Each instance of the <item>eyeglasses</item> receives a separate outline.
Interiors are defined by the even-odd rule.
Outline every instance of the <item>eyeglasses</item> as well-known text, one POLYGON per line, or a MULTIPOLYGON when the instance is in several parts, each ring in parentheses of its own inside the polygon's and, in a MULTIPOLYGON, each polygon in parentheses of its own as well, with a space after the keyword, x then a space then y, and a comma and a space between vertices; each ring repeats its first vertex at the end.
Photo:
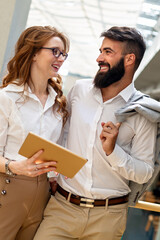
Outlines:
POLYGON ((61 52, 58 48, 52 48, 44 47, 39 48, 42 49, 47 49, 52 50, 53 55, 57 58, 61 57, 60 56, 61 54, 63 58, 65 61, 68 56, 68 54, 66 53, 61 52))

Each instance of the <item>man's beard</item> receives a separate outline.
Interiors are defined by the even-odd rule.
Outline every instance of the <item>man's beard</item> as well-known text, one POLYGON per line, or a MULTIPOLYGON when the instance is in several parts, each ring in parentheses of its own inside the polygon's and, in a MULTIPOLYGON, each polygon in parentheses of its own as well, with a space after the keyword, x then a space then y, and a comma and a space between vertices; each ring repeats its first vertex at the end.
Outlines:
POLYGON ((124 64, 124 58, 122 57, 116 65, 111 68, 110 67, 110 65, 103 62, 100 63, 99 66, 103 65, 107 65, 109 68, 109 70, 106 72, 100 72, 98 71, 94 79, 94 83, 95 87, 100 88, 105 88, 116 82, 120 81, 120 80, 124 75, 125 71, 124 64))

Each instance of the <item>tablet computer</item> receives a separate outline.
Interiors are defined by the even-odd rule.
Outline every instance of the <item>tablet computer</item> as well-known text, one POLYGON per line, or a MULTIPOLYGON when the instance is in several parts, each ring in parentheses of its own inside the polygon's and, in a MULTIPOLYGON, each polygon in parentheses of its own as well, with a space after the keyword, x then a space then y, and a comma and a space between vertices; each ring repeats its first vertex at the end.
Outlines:
POLYGON ((38 160, 46 161, 49 160, 53 160, 57 162, 57 167, 56 171, 62 174, 67 177, 72 178, 84 165, 87 161, 87 159, 81 157, 70 151, 59 145, 45 139, 31 132, 30 131, 28 135, 27 136, 18 153, 23 156, 27 158, 28 158, 32 157, 35 153, 42 149, 45 151, 39 156, 38 160))

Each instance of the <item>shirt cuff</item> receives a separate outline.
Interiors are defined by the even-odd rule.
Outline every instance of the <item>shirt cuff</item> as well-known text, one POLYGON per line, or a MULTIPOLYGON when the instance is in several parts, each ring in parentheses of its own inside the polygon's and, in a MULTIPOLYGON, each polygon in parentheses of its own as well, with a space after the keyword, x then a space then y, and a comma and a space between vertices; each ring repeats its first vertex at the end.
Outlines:
POLYGON ((114 149, 112 153, 111 154, 107 156, 107 159, 113 168, 118 166, 122 166, 120 165, 124 164, 124 160, 126 159, 126 154, 124 150, 118 145, 116 144, 114 149))

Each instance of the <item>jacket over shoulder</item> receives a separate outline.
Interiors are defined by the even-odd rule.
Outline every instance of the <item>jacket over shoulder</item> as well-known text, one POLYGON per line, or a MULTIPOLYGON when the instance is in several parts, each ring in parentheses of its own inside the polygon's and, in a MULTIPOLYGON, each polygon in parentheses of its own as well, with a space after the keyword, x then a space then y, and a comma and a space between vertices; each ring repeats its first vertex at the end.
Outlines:
POLYGON ((138 200, 142 195, 152 184, 155 180, 157 176, 160 171, 160 103, 157 101, 144 94, 139 91, 136 91, 131 97, 123 108, 121 108, 117 111, 115 113, 116 119, 117 117, 118 122, 122 122, 126 120, 129 117, 137 113, 141 114, 143 116, 150 121, 154 123, 157 123, 157 135, 156 148, 154 160, 154 172, 151 178, 147 183, 141 184, 135 183, 137 182, 130 181, 129 186, 131 190, 131 192, 129 198, 129 204, 130 206, 134 206, 138 200))

